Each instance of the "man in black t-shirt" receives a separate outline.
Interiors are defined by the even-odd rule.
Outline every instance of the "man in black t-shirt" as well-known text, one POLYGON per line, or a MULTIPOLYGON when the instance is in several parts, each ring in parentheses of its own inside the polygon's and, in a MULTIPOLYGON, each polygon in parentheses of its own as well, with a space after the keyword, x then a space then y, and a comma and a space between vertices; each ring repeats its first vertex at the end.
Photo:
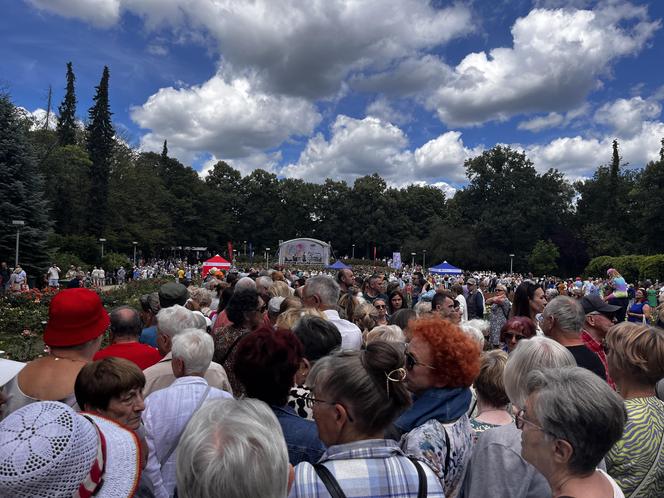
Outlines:
POLYGON ((546 336, 555 340, 567 348, 574 357, 578 366, 590 370, 606 381, 606 372, 599 356, 587 347, 581 338, 581 333, 585 319, 585 313, 579 301, 566 296, 557 296, 546 305, 542 314, 541 328, 546 336))

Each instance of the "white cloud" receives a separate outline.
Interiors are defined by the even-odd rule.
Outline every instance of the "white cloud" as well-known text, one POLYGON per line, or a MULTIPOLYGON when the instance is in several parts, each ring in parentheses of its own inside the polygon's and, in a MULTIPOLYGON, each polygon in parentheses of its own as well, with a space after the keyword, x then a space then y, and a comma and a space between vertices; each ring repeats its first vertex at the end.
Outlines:
POLYGON ((451 125, 464 124, 477 124, 496 119, 502 120, 519 113, 536 112, 560 112, 580 105, 588 93, 599 84, 599 78, 609 72, 611 65, 616 59, 639 52, 660 26, 659 21, 648 21, 646 9, 613 3, 602 10, 533 10, 525 17, 518 19, 512 27, 513 48, 496 48, 487 53, 469 53, 454 69, 453 77, 447 81, 425 100, 428 107, 436 112, 441 120, 451 125), (627 21, 630 27, 623 27, 627 21))
POLYGON ((543 116, 539 116, 523 122, 519 123, 518 129, 526 130, 534 132, 538 132, 544 129, 560 126, 564 121, 564 115, 553 112, 543 116))
POLYGON ((653 100, 644 100, 641 96, 628 99, 617 99, 616 101, 605 104, 596 111, 595 116, 595 122, 609 126, 614 132, 622 136, 631 137, 641 132, 643 127, 647 121, 659 118, 661 111, 661 105, 657 102, 653 100))
POLYGON ((401 125, 409 122, 413 120, 412 114, 406 111, 397 110, 393 104, 383 96, 378 98, 369 104, 366 109, 366 115, 378 118, 383 121, 389 122, 394 124, 401 125))
POLYGON ((131 112, 132 119, 142 127, 151 130, 142 138, 141 143, 143 149, 160 151, 164 139, 168 140, 170 152, 181 160, 190 160, 199 153, 210 153, 217 157, 230 158, 250 157, 260 151, 278 146, 291 136, 310 135, 320 120, 316 107, 301 98, 271 95, 255 90, 255 83, 245 78, 227 80, 218 74, 202 85, 176 89, 171 87, 161 89, 147 100, 142 106, 134 107, 131 112))
POLYGON ((549 168, 555 168, 563 172, 572 180, 592 176, 597 167, 603 164, 609 164, 612 157, 612 143, 615 137, 618 141, 620 154, 624 163, 628 163, 632 166, 643 166, 649 161, 658 159, 661 146, 661 140, 664 135, 664 122, 645 122, 639 133, 629 136, 606 136, 599 138, 586 138, 579 136, 558 138, 547 144, 526 146, 518 145, 512 146, 520 150, 525 149, 526 155, 532 160, 539 171, 545 171, 549 168))
POLYGON ((403 131, 394 125, 373 117, 367 117, 361 120, 339 115, 331 127, 331 136, 329 141, 320 133, 309 140, 297 163, 284 167, 281 172, 284 176, 302 178, 308 181, 321 182, 326 178, 342 179, 352 183, 357 177, 378 173, 391 185, 400 186, 415 182, 438 183, 443 177, 447 180, 463 181, 464 177, 463 162, 468 158, 480 152, 481 148, 469 149, 464 146, 459 131, 450 131, 428 142, 413 151, 408 149, 408 140, 403 131))
POLYGON ((120 10, 121 0, 26 0, 37 8, 43 10, 58 14, 64 17, 73 18, 78 18, 100 27, 109 27, 117 23, 120 17, 120 10))

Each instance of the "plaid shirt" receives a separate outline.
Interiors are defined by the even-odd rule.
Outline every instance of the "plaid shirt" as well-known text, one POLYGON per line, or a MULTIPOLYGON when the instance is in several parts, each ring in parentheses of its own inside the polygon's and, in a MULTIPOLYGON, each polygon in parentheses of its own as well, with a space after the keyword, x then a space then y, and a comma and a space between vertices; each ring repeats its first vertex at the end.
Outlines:
POLYGON ((589 333, 583 330, 581 334, 581 338, 584 344, 592 351, 597 354, 603 365, 606 373, 607 382, 614 391, 616 390, 616 386, 609 374, 608 364, 606 356, 601 343, 597 342, 589 333))
MULTIPOLYGON (((319 463, 323 463, 336 479, 347 498, 417 498, 419 485, 418 475, 414 465, 401 450, 394 440, 373 439, 332 446, 323 454, 319 463)), ((295 480, 288 498, 327 498, 331 496, 310 463, 301 463, 295 467, 295 480)), ((445 498, 444 491, 438 478, 425 462, 419 461, 427 477, 428 498, 445 498)))

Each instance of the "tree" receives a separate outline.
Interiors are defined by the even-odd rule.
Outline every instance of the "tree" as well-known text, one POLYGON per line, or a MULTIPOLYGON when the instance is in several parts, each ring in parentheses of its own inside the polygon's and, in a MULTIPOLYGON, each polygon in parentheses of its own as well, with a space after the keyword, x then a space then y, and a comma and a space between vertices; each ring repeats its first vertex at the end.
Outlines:
POLYGON ((87 147, 92 165, 90 170, 91 188, 89 197, 90 231, 96 236, 102 235, 106 222, 108 203, 108 188, 113 150, 115 142, 114 137, 115 132, 112 124, 108 93, 109 87, 109 70, 105 65, 100 83, 96 88, 93 107, 89 111, 89 123, 86 129, 87 133, 87 147))
POLYGON ((29 273, 36 274, 45 271, 48 265, 48 256, 46 252, 46 243, 51 227, 48 206, 44 196, 43 179, 37 168, 28 139, 29 123, 21 119, 16 108, 6 95, 0 95, 0 176, 3 182, 3 193, 0 197, 0 261, 14 261, 16 229, 12 224, 13 220, 24 221, 25 225, 20 229, 20 262, 29 273))
POLYGON ((529 268, 536 275, 545 275, 553 273, 557 268, 557 260, 559 256, 559 252, 558 247, 551 241, 538 240, 528 258, 529 268))
POLYGON ((74 84, 75 78, 72 67, 72 63, 68 61, 67 66, 66 80, 67 80, 65 96, 61 104, 58 108, 59 115, 57 121, 56 129, 59 145, 63 146, 76 144, 76 134, 77 130, 76 115, 76 100, 74 84))

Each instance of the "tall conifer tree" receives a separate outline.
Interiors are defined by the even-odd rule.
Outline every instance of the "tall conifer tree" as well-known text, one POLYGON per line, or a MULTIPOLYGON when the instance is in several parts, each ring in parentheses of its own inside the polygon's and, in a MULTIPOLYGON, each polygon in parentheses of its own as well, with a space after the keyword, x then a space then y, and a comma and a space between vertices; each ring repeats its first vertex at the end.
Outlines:
POLYGON ((59 145, 63 146, 76 144, 76 133, 77 129, 76 120, 76 100, 74 84, 75 78, 72 67, 72 63, 68 61, 67 66, 66 80, 67 80, 65 97, 58 109, 59 114, 56 127, 59 145))
POLYGON ((86 129, 87 135, 87 148, 92 164, 90 171, 91 179, 91 189, 89 198, 90 218, 89 229, 96 235, 102 235, 106 223, 110 170, 114 144, 114 129, 112 125, 108 94, 109 84, 109 70, 105 65, 100 83, 96 88, 96 94, 94 98, 94 104, 89 111, 89 123, 86 129))

